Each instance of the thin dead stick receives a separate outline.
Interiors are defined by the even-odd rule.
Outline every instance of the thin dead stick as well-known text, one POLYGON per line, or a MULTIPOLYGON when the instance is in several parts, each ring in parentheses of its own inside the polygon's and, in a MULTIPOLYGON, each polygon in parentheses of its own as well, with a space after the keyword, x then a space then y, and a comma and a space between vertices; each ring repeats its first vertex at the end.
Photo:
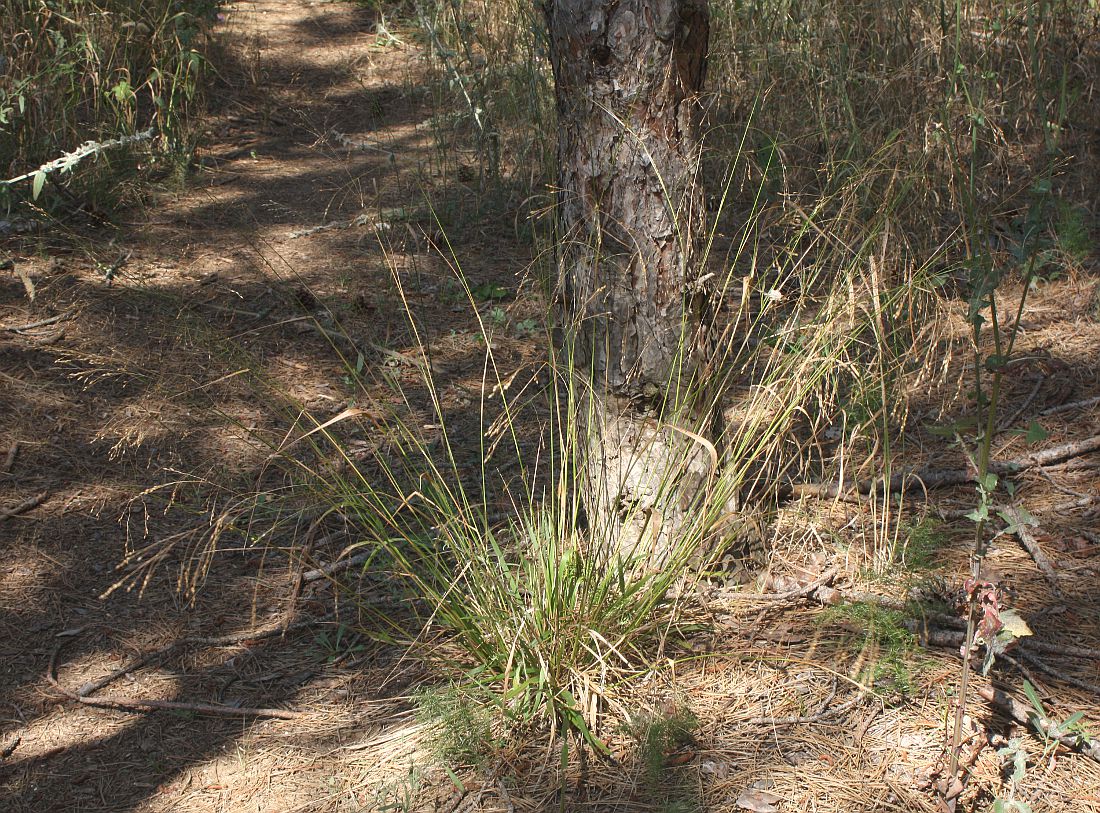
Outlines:
POLYGON ((998 465, 1005 467, 1013 467, 1028 468, 1032 466, 1042 466, 1057 463, 1100 450, 1100 434, 1083 440, 1071 442, 1039 451, 1031 455, 998 465))
POLYGON ((10 473, 14 464, 19 448, 20 444, 18 440, 13 441, 7 453, 3 467, 0 471, 4 473, 10 473))
MULTIPOLYGON (((786 486, 786 494, 792 497, 841 498, 846 495, 879 493, 885 489, 892 493, 914 490, 926 491, 937 488, 958 485, 976 481, 977 474, 972 468, 946 469, 925 467, 920 469, 896 474, 887 481, 880 479, 865 480, 857 483, 794 483, 786 486)), ((1088 454, 1100 450, 1100 434, 1080 441, 1076 441, 1049 448, 1024 457, 1005 461, 990 461, 989 470, 999 475, 1015 474, 1036 467, 1045 466, 1088 454)))
POLYGON ((10 518, 30 510, 38 506, 44 502, 47 496, 48 492, 44 491, 10 508, 0 511, 0 523, 10 518))
POLYGON ((1095 405, 1100 404, 1100 396, 1096 396, 1081 400, 1067 403, 1055 406, 1042 410, 1038 414, 1044 417, 1078 409, 1084 409, 1095 405))
POLYGON ((1034 726, 1046 737, 1057 740, 1071 749, 1076 750, 1094 760, 1100 762, 1100 740, 1062 733, 1056 723, 1038 715, 1037 711, 1021 703, 1003 691, 991 688, 977 688, 977 692, 982 698, 1005 711, 1014 719, 1021 724, 1034 726))
POLYGON ((195 637, 179 639, 160 649, 141 654, 127 664, 94 681, 88 681, 79 688, 76 693, 81 698, 90 696, 115 680, 147 664, 161 660, 177 649, 190 646, 205 646, 212 647, 231 646, 247 642, 259 641, 329 620, 332 616, 328 615, 318 619, 312 618, 271 628, 213 637, 195 637))
MULTIPOLYGON (((1035 640, 1031 637, 1026 637, 1020 641, 1018 649, 1012 650, 1022 654, 1026 652, 1029 659, 1034 657, 1031 653, 1039 653, 1050 654, 1090 661, 1100 659, 1100 649, 1056 644, 1035 640)), ((918 621, 909 620, 903 623, 909 631, 920 635, 925 644, 933 646, 957 650, 963 643, 965 636, 961 631, 938 629, 922 629, 918 621)))
POLYGON ((72 307, 60 314, 40 320, 16 326, 7 326, 4 329, 10 332, 20 332, 40 327, 51 325, 68 319, 75 315, 76 308, 72 307))
POLYGON ((1022 658, 1037 669, 1063 682, 1077 687, 1100 697, 1100 685, 1084 680, 1055 669, 1026 651, 1021 651, 1020 654, 1022 658))
POLYGON ((156 711, 160 710, 183 711, 220 716, 253 717, 284 719, 297 719, 303 715, 299 712, 280 709, 245 707, 236 707, 220 704, 197 703, 153 700, 119 697, 110 697, 98 698, 69 695, 73 699, 85 705, 131 711, 156 711))
POLYGON ((837 706, 829 707, 833 694, 828 698, 819 711, 811 715, 780 717, 754 717, 746 721, 747 724, 774 727, 814 723, 844 713, 852 708, 864 699, 864 695, 857 692, 855 696, 837 706))
POLYGON ((1036 384, 1020 406, 1013 412, 1011 416, 1001 422, 1000 428, 1006 428, 1012 426, 1031 404, 1046 381, 1046 377, 1042 376, 1037 380, 1036 384))
POLYGON ((1082 497, 1075 500, 1059 504, 1050 509, 1054 513, 1060 513, 1074 509, 1087 507, 1097 502, 1100 502, 1100 496, 1096 497, 1082 497))
POLYGON ((1052 563, 1042 550, 1037 540, 1015 506, 1009 506, 1004 509, 1005 513, 1011 520, 1015 536, 1034 561, 1046 578, 1051 587, 1053 594, 1060 599, 1063 595, 1058 581, 1057 574, 1052 563))
POLYGON ((58 656, 65 641, 63 641, 55 646, 51 654, 46 673, 47 681, 59 692, 66 697, 82 704, 97 707, 134 711, 147 711, 170 710, 222 716, 251 717, 258 717, 282 719, 295 719, 301 716, 300 712, 279 709, 244 707, 234 707, 229 705, 140 699, 123 697, 110 697, 98 698, 83 696, 61 686, 56 676, 58 656))
POLYGON ((367 562, 371 558, 371 553, 366 552, 344 559, 333 562, 316 569, 305 572, 302 576, 302 581, 308 583, 337 574, 360 564, 367 562))
POLYGON ((800 588, 780 593, 766 593, 762 594, 734 592, 723 593, 721 597, 735 600, 769 602, 780 602, 804 597, 810 595, 821 587, 830 583, 837 576, 837 568, 833 567, 828 569, 816 580, 800 588))

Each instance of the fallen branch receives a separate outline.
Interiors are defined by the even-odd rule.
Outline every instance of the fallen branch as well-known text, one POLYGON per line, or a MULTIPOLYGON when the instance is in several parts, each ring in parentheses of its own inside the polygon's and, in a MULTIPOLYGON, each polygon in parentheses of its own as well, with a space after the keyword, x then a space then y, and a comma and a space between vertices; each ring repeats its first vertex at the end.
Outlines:
POLYGON ((1015 506, 1008 506, 1003 511, 1004 515, 1011 520, 1013 533, 1035 562, 1048 581, 1055 596, 1061 599, 1062 593, 1054 566, 1042 550, 1037 540, 1031 532, 1029 526, 1015 506))
POLYGON ((1081 679, 1051 667, 1033 655, 1025 651, 1020 651, 1020 656, 1031 665, 1050 676, 1068 684, 1084 690, 1095 696, 1100 694, 1100 685, 1081 679))
POLYGON ((157 711, 162 710, 181 711, 222 716, 274 718, 279 719, 295 719, 301 716, 300 712, 279 709, 229 706, 224 704, 215 704, 141 699, 124 697, 108 697, 98 698, 80 695, 61 686, 56 677, 56 661, 62 645, 58 644, 51 655, 46 674, 47 681, 59 692, 67 698, 85 705, 131 711, 157 711))
POLYGON ((977 693, 987 701, 1007 712, 1014 719, 1021 724, 1033 726, 1049 739, 1054 739, 1096 761, 1100 762, 1100 740, 1062 733, 1057 724, 1047 718, 1039 716, 1035 710, 1021 703, 1003 691, 991 688, 978 688, 977 693))
MULTIPOLYGON (((895 474, 887 482, 878 477, 853 483, 830 482, 826 483, 792 483, 781 489, 781 496, 843 499, 887 492, 891 493, 906 492, 916 490, 925 491, 977 481, 977 472, 972 468, 948 469, 925 467, 895 474)), ((1080 441, 1076 441, 1049 448, 1027 456, 1007 461, 991 461, 988 468, 991 472, 1000 475, 1011 475, 1036 467, 1046 466, 1100 450, 1100 434, 1080 441)))
POLYGON ((1100 434, 1083 440, 1070 442, 1046 449, 1020 459, 999 465, 1003 467, 1010 467, 1029 468, 1033 466, 1043 466, 1057 463, 1087 454, 1100 449, 1100 434))
POLYGON ((302 582, 307 583, 316 581, 320 579, 329 577, 360 564, 367 562, 370 558, 372 554, 370 552, 362 553, 343 559, 335 561, 321 567, 307 571, 302 576, 302 582))
POLYGON ((812 594, 822 587, 830 583, 837 576, 837 568, 833 567, 826 570, 814 581, 802 587, 779 593, 747 593, 735 592, 721 593, 722 597, 735 600, 769 602, 781 602, 805 597, 812 594))
POLYGON ((1039 412, 1039 416, 1048 416, 1078 409, 1083 409, 1100 404, 1100 396, 1096 396, 1081 400, 1050 407, 1039 412))
POLYGON ((0 523, 10 518, 30 510, 38 506, 44 502, 47 496, 48 492, 44 491, 32 497, 31 497, 12 507, 0 511, 0 523))
MULTIPOLYGON (((1034 653, 1051 654, 1078 659, 1092 661, 1100 659, 1100 649, 1086 647, 1063 645, 1035 640, 1032 635, 1021 640, 1014 651, 1026 656, 1029 662, 1034 662, 1034 653)), ((911 632, 919 636, 924 643, 928 645, 956 650, 960 648, 965 639, 964 633, 956 630, 932 629, 923 626, 916 620, 908 620, 904 625, 911 632)), ((1059 677, 1060 673, 1053 676, 1059 677)))
POLYGON ((20 444, 18 440, 12 442, 7 453, 2 469, 0 469, 3 473, 10 473, 14 464, 20 444))
POLYGON ((184 638, 173 642, 160 649, 142 654, 127 664, 94 681, 88 681, 79 688, 76 693, 81 698, 87 697, 119 678, 151 662, 157 662, 179 648, 190 646, 219 647, 258 642, 267 638, 284 635, 292 631, 324 622, 333 616, 329 615, 318 619, 312 618, 266 629, 249 631, 221 636, 184 638))
POLYGON ((14 326, 8 326, 4 328, 6 331, 19 333, 28 330, 40 327, 48 326, 72 318, 76 312, 76 308, 72 307, 61 313, 54 316, 32 322, 14 326))

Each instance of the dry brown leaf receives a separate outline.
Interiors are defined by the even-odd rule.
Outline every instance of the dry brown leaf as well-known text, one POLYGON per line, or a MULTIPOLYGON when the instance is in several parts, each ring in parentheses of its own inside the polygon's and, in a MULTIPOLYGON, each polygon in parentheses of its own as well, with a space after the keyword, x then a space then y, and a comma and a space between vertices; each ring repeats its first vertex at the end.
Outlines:
POLYGON ((745 788, 738 797, 736 803, 739 808, 757 813, 776 813, 777 809, 774 804, 782 800, 779 796, 768 791, 756 788, 745 788))

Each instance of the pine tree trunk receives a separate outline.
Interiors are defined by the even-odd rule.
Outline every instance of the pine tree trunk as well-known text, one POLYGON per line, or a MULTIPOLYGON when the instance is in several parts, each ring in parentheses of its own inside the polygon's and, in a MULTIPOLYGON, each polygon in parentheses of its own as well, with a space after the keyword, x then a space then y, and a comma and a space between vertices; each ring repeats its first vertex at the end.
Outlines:
POLYGON ((546 0, 558 115, 560 292, 567 348, 592 400, 583 407, 587 449, 582 487, 593 535, 627 550, 654 550, 661 559, 684 534, 715 473, 712 403, 702 386, 710 349, 708 297, 696 250, 705 227, 704 198, 699 179, 698 98, 704 77, 709 30, 706 0, 546 0))

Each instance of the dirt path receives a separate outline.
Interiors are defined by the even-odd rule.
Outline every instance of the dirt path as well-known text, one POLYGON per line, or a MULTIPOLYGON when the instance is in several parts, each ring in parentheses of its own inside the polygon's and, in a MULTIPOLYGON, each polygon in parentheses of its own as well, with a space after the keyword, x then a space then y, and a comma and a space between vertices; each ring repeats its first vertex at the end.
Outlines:
MULTIPOLYGON (((475 412, 487 339, 440 245, 449 243, 461 263, 505 374, 540 357, 528 324, 538 315, 535 297, 520 295, 531 250, 520 237, 522 193, 478 187, 481 167, 469 133, 439 111, 439 80, 422 57, 417 32, 386 27, 374 11, 348 3, 255 0, 233 6, 223 37, 226 54, 198 170, 185 193, 161 196, 131 217, 113 243, 76 238, 17 262, 36 285, 32 304, 18 276, 0 278, 0 507, 44 495, 40 504, 0 521, 0 804, 4 811, 252 811, 435 810, 557 810, 556 783, 543 742, 530 754, 504 754, 491 782, 474 770, 463 794, 431 760, 407 693, 418 673, 396 651, 349 634, 332 621, 296 627, 283 637, 255 634, 286 622, 295 572, 285 559, 246 548, 221 556, 193 605, 177 593, 179 564, 195 557, 188 532, 226 508, 266 470, 257 437, 279 441, 292 419, 287 402, 321 419, 336 415, 357 397, 343 361, 416 383, 406 301, 431 345, 444 407, 456 414, 456 434, 478 437, 475 412), (81 706, 46 680, 51 664, 68 692, 155 651, 162 654, 92 695, 293 710, 294 720, 205 716, 185 709, 136 714, 81 706), (130 544, 178 542, 143 592, 100 597, 119 577, 112 569, 130 544), (283 401, 267 400, 237 372, 256 364, 283 401), (314 324, 354 338, 355 346, 323 336, 314 324), (7 328, 62 317, 17 333, 7 328)), ((716 634, 699 646, 716 657, 679 667, 675 688, 660 678, 645 690, 689 701, 700 721, 691 764, 654 790, 639 759, 628 769, 592 766, 607 794, 583 809, 728 810, 751 783, 783 794, 794 810, 933 809, 921 782, 941 749, 942 688, 958 671, 951 654, 926 661, 911 703, 854 703, 820 726, 780 730, 752 720, 801 714, 835 689, 836 650, 820 641, 814 612, 733 605, 713 608, 716 634), (854 782, 871 807, 851 807, 854 782), (782 649, 790 662, 767 659, 782 649)), ((1030 560, 1012 543, 997 545, 998 566, 1019 577, 1046 631, 1076 645, 1098 646, 1096 545, 1076 532, 1097 520, 1076 510, 1043 514, 1047 544, 1066 568, 1069 602, 1051 603, 1030 560)), ((1052 357, 1072 357, 1081 368, 1065 377, 1057 364, 1027 368, 1015 404, 1043 385, 1029 409, 1097 394, 1097 325, 1087 320, 1092 282, 1068 279, 1037 294, 1029 341, 1052 357)), ((1050 810, 1100 810, 1100 772, 1079 757, 1061 756, 1041 779, 1050 810)), ((322 582, 308 588, 296 606, 305 616, 353 618, 322 582)), ((1087 691, 1046 675, 1048 696, 1061 713, 1097 707, 1087 691)), ((1096 412, 1070 413, 1051 428, 1069 438, 1100 432, 1096 412)), ((1095 493, 1095 469, 1057 474, 1062 489, 1095 493)), ((1071 658, 1054 665, 1087 682, 1100 682, 1095 666, 1071 658)), ((1046 508, 1075 498, 1033 482, 1030 494, 1046 508)), ((997 760, 988 751, 983 775, 997 777, 997 760)))
MULTIPOLYGON (((381 347, 399 353, 413 345, 391 269, 432 337, 446 337, 440 358, 445 396, 461 406, 463 377, 479 375, 484 343, 452 272, 428 244, 444 227, 472 282, 509 293, 486 301, 506 313, 498 341, 503 356, 519 358, 525 345, 509 335, 518 277, 528 260, 504 197, 489 203, 477 191, 476 156, 461 149, 463 135, 431 117, 432 78, 415 43, 384 35, 377 14, 355 4, 258 0, 233 6, 222 39, 227 51, 197 174, 179 197, 163 195, 132 217, 112 245, 80 240, 45 256, 19 257, 19 268, 35 281, 36 301, 29 304, 18 276, 0 276, 0 324, 16 326, 63 314, 50 325, 0 335, 0 465, 15 444, 10 470, 0 474, 0 507, 44 493, 42 505, 0 522, 0 749, 0 807, 7 811, 357 810, 388 796, 372 737, 410 725, 403 670, 388 654, 319 624, 279 637, 220 646, 186 643, 95 695, 290 708, 303 714, 293 721, 197 716, 186 711, 138 714, 83 707, 67 700, 45 680, 52 657, 60 685, 70 691, 145 654, 196 636, 223 636, 281 623, 290 584, 285 561, 257 579, 259 556, 246 552, 221 558, 193 607, 175 593, 181 547, 151 580, 142 599, 121 591, 102 601, 126 545, 170 539, 204 523, 195 509, 223 497, 218 488, 252 476, 261 457, 248 433, 285 430, 287 416, 249 389, 219 380, 258 360, 277 387, 319 417, 340 411, 352 396, 337 349, 313 328, 313 316, 354 336, 362 348, 381 347), (184 485, 131 502, 137 494, 177 479, 184 485)), ((386 747, 398 791, 407 784, 412 738, 386 747)), ((334 611, 324 586, 306 595, 305 612, 334 611)), ((388 357, 369 353, 364 363, 382 365, 388 357)), ((399 366, 396 374, 415 376, 415 367, 399 366)))

